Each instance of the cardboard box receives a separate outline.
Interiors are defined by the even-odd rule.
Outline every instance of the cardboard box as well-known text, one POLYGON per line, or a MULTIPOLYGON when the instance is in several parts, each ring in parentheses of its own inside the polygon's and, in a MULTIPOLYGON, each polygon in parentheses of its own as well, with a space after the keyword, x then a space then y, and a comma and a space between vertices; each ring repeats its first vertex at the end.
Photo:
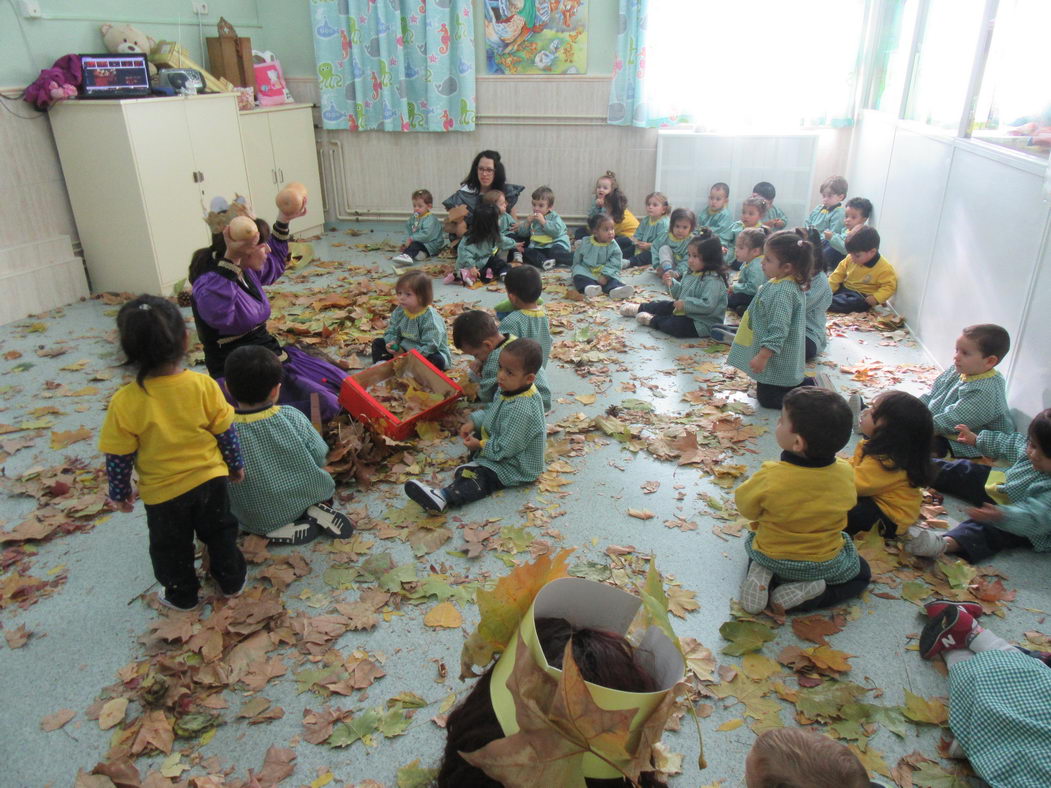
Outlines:
POLYGON ((255 79, 252 55, 251 39, 247 37, 235 37, 222 36, 206 38, 209 65, 212 73, 218 77, 227 80, 236 86, 255 88, 255 79))
POLYGON ((376 431, 397 440, 404 440, 413 433, 417 422, 435 420, 463 395, 463 389, 439 370, 415 349, 387 361, 370 367, 344 379, 339 396, 340 404, 357 420, 368 425, 376 431), (420 387, 445 396, 442 401, 404 420, 399 419, 367 392, 369 387, 394 375, 395 362, 405 363, 403 373, 414 378, 420 387))

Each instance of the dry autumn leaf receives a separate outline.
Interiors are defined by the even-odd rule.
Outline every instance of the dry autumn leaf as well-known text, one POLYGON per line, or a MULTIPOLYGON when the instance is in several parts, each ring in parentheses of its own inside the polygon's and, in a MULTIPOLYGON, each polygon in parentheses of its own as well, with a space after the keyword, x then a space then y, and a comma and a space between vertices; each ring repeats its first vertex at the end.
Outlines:
POLYGON ((53 450, 60 450, 65 448, 74 443, 91 438, 93 434, 91 430, 86 427, 82 426, 79 429, 65 432, 57 431, 52 431, 50 445, 53 450))
POLYGON ((654 518, 655 514, 647 509, 639 509, 629 508, 627 512, 629 516, 642 520, 649 520, 654 518))
POLYGON ((103 705, 98 718, 98 723, 101 730, 108 730, 124 720, 129 701, 127 698, 121 697, 109 700, 103 705))
POLYGON ((65 725, 76 716, 76 712, 71 709, 62 709, 54 713, 46 716, 41 721, 40 726, 43 731, 50 732, 59 729, 65 725))
POLYGON ((463 622, 461 613, 451 602, 444 602, 437 605, 428 612, 423 620, 426 626, 437 628, 457 628, 461 626, 463 622))

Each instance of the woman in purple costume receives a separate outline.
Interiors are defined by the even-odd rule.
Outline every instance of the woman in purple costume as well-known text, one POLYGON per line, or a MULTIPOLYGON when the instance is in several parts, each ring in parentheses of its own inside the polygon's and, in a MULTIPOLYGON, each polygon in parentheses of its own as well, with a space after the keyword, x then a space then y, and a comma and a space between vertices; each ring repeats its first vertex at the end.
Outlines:
POLYGON ((190 266, 189 279, 192 285, 192 309, 198 334, 204 348, 206 366, 210 375, 222 385, 226 357, 236 348, 245 345, 260 345, 269 349, 282 360, 285 374, 278 403, 296 407, 310 417, 310 395, 317 392, 322 422, 328 422, 340 409, 338 398, 341 383, 347 372, 329 362, 307 353, 293 345, 282 346, 267 330, 266 323, 272 309, 263 287, 272 284, 283 275, 288 257, 289 222, 306 212, 305 202, 300 213, 290 216, 280 214, 272 229, 264 220, 255 219, 259 233, 258 240, 230 241, 228 228, 213 237, 212 246, 195 252, 190 266))

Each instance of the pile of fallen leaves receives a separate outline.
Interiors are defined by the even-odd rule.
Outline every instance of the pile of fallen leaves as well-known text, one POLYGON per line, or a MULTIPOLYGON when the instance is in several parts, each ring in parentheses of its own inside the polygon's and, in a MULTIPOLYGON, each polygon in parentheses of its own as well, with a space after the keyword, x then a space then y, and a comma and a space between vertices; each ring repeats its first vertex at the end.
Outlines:
POLYGON ((375 382, 366 389, 371 396, 391 413, 404 421, 437 405, 446 398, 443 394, 426 389, 416 376, 399 371, 395 363, 395 371, 391 376, 375 382))

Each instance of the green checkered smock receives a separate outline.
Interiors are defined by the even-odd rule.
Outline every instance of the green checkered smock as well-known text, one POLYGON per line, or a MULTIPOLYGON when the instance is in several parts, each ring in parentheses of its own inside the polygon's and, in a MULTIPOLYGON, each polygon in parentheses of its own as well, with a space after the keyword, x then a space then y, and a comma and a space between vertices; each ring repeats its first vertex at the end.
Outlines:
POLYGON ((1027 538, 1038 552, 1051 551, 1051 476, 1034 468, 1026 453, 1027 436, 1016 433, 1008 434, 983 430, 978 436, 977 447, 982 456, 1013 463, 1006 471, 1004 481, 995 488, 997 492, 1007 497, 1010 502, 999 507, 1005 517, 991 525, 1002 530, 1027 538))
POLYGON ((652 262, 652 268, 656 270, 673 270, 681 276, 688 272, 688 246, 694 236, 688 236, 683 239, 678 239, 669 232, 659 241, 653 243, 657 253, 651 254, 652 262))
POLYGON ((734 285, 734 293, 741 295, 755 295, 759 287, 768 280, 762 269, 763 256, 760 255, 742 264, 734 285))
POLYGON ((446 238, 441 222, 431 212, 420 215, 414 214, 406 221, 406 229, 410 239, 423 245, 429 255, 435 255, 445 246, 446 238))
POLYGON ((724 258, 727 265, 731 265, 736 259, 736 237, 745 229, 747 229, 741 220, 737 220, 727 229, 726 234, 728 240, 725 244, 727 248, 724 258))
POLYGON ((773 221, 781 221, 785 223, 776 228, 769 228, 773 231, 787 228, 787 216, 780 208, 775 205, 768 203, 767 208, 767 212, 760 222, 764 224, 773 221))
POLYGON ((768 281, 760 287, 744 316, 728 355, 727 363, 741 370, 760 383, 788 387, 798 386, 804 380, 805 330, 805 294, 794 279, 786 277, 768 281), (763 346, 774 352, 763 372, 757 375, 747 365, 763 346))
POLYGON ((724 321, 727 304, 727 286, 722 276, 714 271, 696 272, 691 272, 670 283, 669 290, 673 299, 683 301, 684 307, 683 314, 692 320, 699 337, 709 336, 711 327, 724 321))
POLYGON ((504 235, 500 235, 498 239, 492 242, 468 243, 466 236, 457 247, 457 257, 456 266, 457 270, 461 270, 474 268, 481 269, 492 256, 496 255, 501 251, 514 248, 515 240, 504 235))
POLYGON ((1003 433, 1014 433, 1015 428, 1007 402, 1005 379, 994 369, 978 375, 962 376, 954 366, 943 372, 934 382, 931 392, 920 397, 921 401, 928 407, 933 417, 935 433, 946 437, 949 441, 952 454, 957 457, 977 457, 982 456, 978 449, 959 442, 953 439, 956 434, 956 425, 963 424, 976 433, 985 430, 990 430, 1003 433))
POLYGON ((949 670, 949 726, 975 771, 994 788, 1046 788, 1051 785, 1051 668, 1020 651, 989 650, 978 653, 968 660, 955 663, 949 670))
POLYGON ((583 239, 580 244, 574 252, 571 272, 571 276, 582 276, 595 280, 601 275, 611 279, 618 279, 623 265, 623 256, 619 246, 613 241, 604 244, 596 242, 590 236, 583 239))
POLYGON ((546 427, 543 402, 537 389, 534 385, 524 392, 508 396, 500 393, 484 411, 476 411, 471 417, 476 429, 480 430, 482 447, 472 461, 493 471, 505 486, 515 486, 534 482, 545 471, 546 427))
POLYGON ((272 406, 260 411, 235 413, 233 425, 237 433, 245 466, 245 480, 228 486, 232 513, 246 531, 264 535, 299 518, 310 506, 331 499, 335 487, 332 477, 323 468, 329 448, 303 413, 290 406, 272 406))
POLYGON ((654 221, 648 217, 641 221, 633 237, 635 243, 643 242, 653 244, 657 244, 661 242, 668 231, 669 227, 669 217, 665 215, 654 221))
POLYGON ((513 310, 500 321, 500 332, 519 337, 533 339, 539 343, 543 352, 543 367, 547 364, 552 344, 552 339, 549 328, 549 320, 545 310, 541 307, 534 310, 513 310))
MULTIPOLYGON (((483 365, 479 379, 479 385, 478 400, 484 402, 490 402, 498 392, 497 379, 500 352, 505 345, 518 338, 515 334, 503 332, 504 336, 503 342, 490 353, 483 365)), ((534 382, 543 402, 545 412, 551 409, 551 394, 546 377, 545 371, 542 367, 538 372, 534 382)))
POLYGON ((753 548, 755 532, 749 532, 745 545, 746 552, 752 560, 772 571, 779 580, 792 582, 824 579, 829 584, 837 584, 844 583, 856 577, 860 570, 859 557, 851 537, 847 534, 842 534, 844 548, 836 556, 827 561, 820 562, 782 559, 773 559, 753 548))
POLYGON ((432 305, 412 315, 399 306, 392 312, 384 338, 386 344, 395 344, 405 351, 415 349, 425 356, 440 354, 444 360, 446 370, 452 366, 452 360, 448 342, 446 325, 440 314, 432 305))
POLYGON ((809 290, 805 291, 805 302, 806 306, 805 319, 805 336, 815 343, 818 353, 823 352, 828 343, 828 336, 826 324, 826 316, 827 310, 832 301, 833 296, 826 272, 819 272, 811 278, 809 290))
POLYGON ((731 240, 730 230, 734 223, 733 217, 728 209, 725 207, 714 214, 709 213, 706 207, 697 217, 697 228, 708 227, 712 232, 718 236, 724 245, 728 245, 731 240))

